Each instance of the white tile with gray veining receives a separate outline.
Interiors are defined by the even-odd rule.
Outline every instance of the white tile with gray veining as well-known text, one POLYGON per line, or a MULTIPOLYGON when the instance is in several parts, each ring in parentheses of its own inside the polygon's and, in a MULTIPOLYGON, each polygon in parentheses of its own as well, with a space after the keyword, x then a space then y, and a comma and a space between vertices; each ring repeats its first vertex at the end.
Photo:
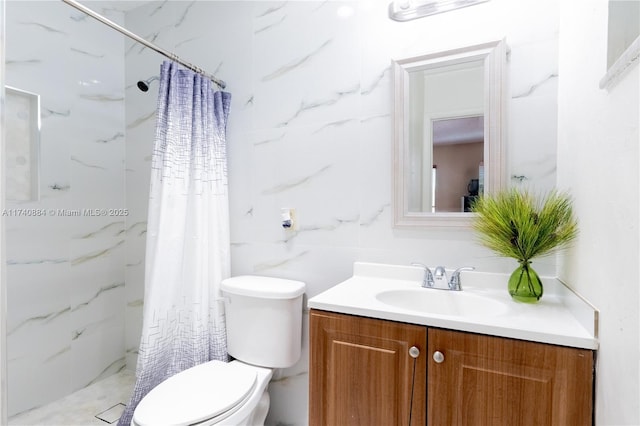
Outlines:
POLYGON ((509 149, 508 176, 512 184, 531 188, 537 191, 553 188, 556 180, 556 143, 557 107, 556 102, 559 78, 558 71, 557 40, 551 38, 512 47, 510 62, 514 76, 511 80, 510 121, 515 124, 509 127, 509 139, 516 149, 509 149))
MULTIPOLYGON (((40 216, 6 217, 8 272, 7 276, 9 341, 8 356, 9 382, 9 416, 57 399, 125 366, 122 342, 124 334, 124 262, 122 246, 125 217, 89 213, 88 209, 124 207, 124 57, 122 36, 95 21, 83 19, 73 9, 61 2, 36 1, 32 2, 7 2, 6 9, 6 84, 41 95, 40 170, 40 201, 6 206, 44 211, 40 216)), ((123 13, 114 11, 104 11, 110 19, 122 22, 123 13)))
POLYGON ((359 151, 357 121, 339 126, 328 126, 321 128, 314 126, 288 128, 283 139, 273 143, 256 145, 254 158, 258 160, 253 167, 255 175, 255 195, 254 212, 259 215, 277 213, 273 218, 273 225, 268 228, 261 225, 254 227, 255 238, 266 232, 265 241, 283 241, 295 236, 291 234, 284 236, 280 225, 279 210, 273 211, 273 203, 281 207, 296 208, 297 228, 296 240, 303 244, 319 244, 328 243, 352 246, 357 243, 357 230, 359 219, 357 183, 352 178, 358 172, 353 166, 359 151), (335 156, 335 152, 340 152, 341 156, 335 156), (325 195, 318 196, 319 191, 325 195))
POLYGON ((257 4, 255 11, 254 28, 261 29, 268 23, 281 19, 279 23, 254 34, 254 92, 255 128, 270 127, 285 127, 338 121, 358 116, 359 110, 360 74, 360 56, 357 49, 357 28, 352 20, 339 18, 335 13, 343 2, 288 2, 283 7, 273 8, 275 3, 257 4), (278 99, 278 108, 271 107, 274 98, 278 99))

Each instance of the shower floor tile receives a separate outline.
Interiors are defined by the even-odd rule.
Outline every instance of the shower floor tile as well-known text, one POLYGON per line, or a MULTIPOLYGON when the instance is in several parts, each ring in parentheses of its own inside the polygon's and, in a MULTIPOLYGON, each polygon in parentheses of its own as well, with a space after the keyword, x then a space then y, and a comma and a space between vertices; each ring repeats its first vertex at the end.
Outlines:
POLYGON ((85 388, 60 400, 9 418, 9 426, 83 426, 116 424, 125 406, 128 401, 135 383, 135 373, 128 371, 123 371, 85 388))

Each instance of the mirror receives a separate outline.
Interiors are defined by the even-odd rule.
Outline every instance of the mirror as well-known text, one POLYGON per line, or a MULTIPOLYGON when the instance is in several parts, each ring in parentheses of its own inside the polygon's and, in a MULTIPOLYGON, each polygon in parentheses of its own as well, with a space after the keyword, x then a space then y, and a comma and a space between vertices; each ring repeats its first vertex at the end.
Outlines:
POLYGON ((504 157, 506 73, 507 46, 503 40, 463 48, 392 61, 394 84, 394 224, 398 227, 411 226, 469 226, 473 214, 469 212, 469 205, 477 195, 498 190, 504 185, 504 157))

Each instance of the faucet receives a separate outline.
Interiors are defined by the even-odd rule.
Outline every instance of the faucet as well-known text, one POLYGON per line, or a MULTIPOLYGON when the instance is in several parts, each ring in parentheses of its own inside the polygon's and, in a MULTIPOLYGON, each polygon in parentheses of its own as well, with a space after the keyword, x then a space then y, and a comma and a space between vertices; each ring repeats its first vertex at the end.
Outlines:
POLYGON ((434 280, 433 275, 430 269, 425 265, 421 263, 414 262, 410 264, 413 266, 418 266, 423 268, 425 273, 423 278, 422 285, 423 288, 432 288, 434 285, 434 280))
POLYGON ((461 283, 460 272, 465 271, 470 271, 476 269, 473 267, 462 267, 457 269, 453 272, 453 273, 449 282, 449 289, 452 290, 456 291, 460 291, 462 290, 461 283))
POLYGON ((454 291, 462 291, 460 272, 464 271, 470 271, 476 269, 473 267, 460 267, 454 271, 449 281, 447 279, 446 270, 444 266, 437 266, 433 272, 425 265, 421 263, 413 262, 411 266, 418 266, 423 268, 425 272, 422 283, 422 288, 427 288, 446 289, 454 291), (435 286, 440 282, 441 286, 435 286))

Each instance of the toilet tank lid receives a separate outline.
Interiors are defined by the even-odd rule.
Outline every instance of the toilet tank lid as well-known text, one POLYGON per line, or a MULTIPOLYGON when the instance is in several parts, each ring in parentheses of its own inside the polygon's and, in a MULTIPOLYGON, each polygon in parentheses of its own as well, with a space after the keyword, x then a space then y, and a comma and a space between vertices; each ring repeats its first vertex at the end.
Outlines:
POLYGON ((261 276, 243 275, 224 279, 221 283, 221 287, 222 291, 232 294, 272 299, 290 299, 295 298, 303 294, 305 290, 305 283, 298 281, 286 279, 261 276))

